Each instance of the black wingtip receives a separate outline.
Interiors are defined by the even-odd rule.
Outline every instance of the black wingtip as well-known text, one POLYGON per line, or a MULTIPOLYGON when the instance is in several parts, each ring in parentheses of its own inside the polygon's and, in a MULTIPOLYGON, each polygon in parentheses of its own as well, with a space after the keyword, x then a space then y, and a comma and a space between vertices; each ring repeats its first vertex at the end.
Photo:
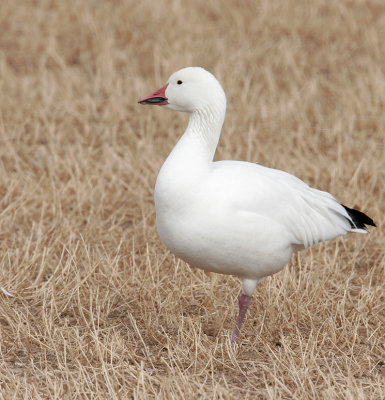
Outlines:
POLYGON ((352 209, 342 204, 342 205, 345 209, 349 215, 351 219, 350 223, 352 228, 365 229, 366 229, 366 225, 370 225, 376 227, 376 225, 372 219, 361 211, 354 209, 352 209))

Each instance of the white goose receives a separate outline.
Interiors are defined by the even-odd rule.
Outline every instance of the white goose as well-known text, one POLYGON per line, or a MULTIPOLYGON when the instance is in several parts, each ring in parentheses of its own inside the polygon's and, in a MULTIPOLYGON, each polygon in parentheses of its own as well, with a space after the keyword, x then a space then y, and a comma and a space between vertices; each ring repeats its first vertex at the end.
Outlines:
POLYGON ((154 104, 175 110, 191 113, 187 129, 163 165, 157 178, 155 189, 156 223, 160 238, 173 253, 193 266, 209 271, 239 276, 242 280, 242 293, 239 299, 239 316, 232 335, 232 343, 237 340, 248 307, 256 287, 264 278, 281 270, 288 262, 294 252, 350 232, 366 233, 365 225, 375 225, 372 219, 361 212, 341 205, 331 194, 310 187, 298 178, 283 171, 272 169, 253 163, 237 161, 212 162, 226 113, 226 96, 220 84, 212 74, 200 67, 188 67, 180 70, 171 75, 165 86, 140 100, 140 104, 154 104))

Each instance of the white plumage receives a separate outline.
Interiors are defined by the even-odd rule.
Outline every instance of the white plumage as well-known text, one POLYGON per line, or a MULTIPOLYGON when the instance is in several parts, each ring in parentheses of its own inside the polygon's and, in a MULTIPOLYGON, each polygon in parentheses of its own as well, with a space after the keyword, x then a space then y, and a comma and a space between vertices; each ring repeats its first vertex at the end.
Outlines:
POLYGON ((242 295, 240 299, 240 315, 233 333, 233 342, 237 339, 248 304, 257 284, 265 277, 281 270, 287 263, 294 252, 350 232, 366 233, 365 224, 375 225, 364 213, 344 207, 329 193, 312 188, 296 177, 285 172, 246 162, 236 161, 213 161, 226 111, 226 98, 222 87, 212 74, 199 67, 189 67, 176 72, 169 79, 166 86, 140 100, 141 104, 157 104, 179 111, 190 112, 189 124, 184 134, 176 145, 160 170, 155 187, 155 199, 157 228, 161 239, 172 252, 193 266, 214 272, 239 276, 242 280, 242 295))

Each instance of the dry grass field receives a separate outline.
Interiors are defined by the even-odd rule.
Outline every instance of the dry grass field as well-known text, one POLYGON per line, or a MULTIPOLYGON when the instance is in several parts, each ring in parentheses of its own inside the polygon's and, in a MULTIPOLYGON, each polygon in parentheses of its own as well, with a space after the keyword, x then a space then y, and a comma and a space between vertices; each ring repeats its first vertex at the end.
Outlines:
POLYGON ((99 1, 1 0, 0 9, 0 286, 15 296, 0 292, 0 399, 385 399, 385 260, 384 256, 385 170, 385 4, 382 0, 300 1, 293 0, 99 1), (314 186, 331 192, 344 204, 363 210, 378 224, 368 235, 351 234, 298 254, 283 271, 265 280, 256 291, 238 346, 231 348, 228 338, 238 313, 239 279, 195 270, 169 253, 156 234, 153 189, 158 170, 187 124, 187 115, 138 105, 136 100, 161 86, 173 71, 189 65, 201 65, 218 76, 228 96, 228 111, 216 159, 243 159, 286 170, 314 186))

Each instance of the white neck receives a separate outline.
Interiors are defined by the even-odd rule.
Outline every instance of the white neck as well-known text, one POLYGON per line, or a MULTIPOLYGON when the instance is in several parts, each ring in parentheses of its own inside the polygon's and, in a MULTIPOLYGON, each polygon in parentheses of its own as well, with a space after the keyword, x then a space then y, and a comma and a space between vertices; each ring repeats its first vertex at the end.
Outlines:
POLYGON ((225 116, 226 104, 219 103, 214 105, 210 104, 204 108, 194 111, 190 115, 189 122, 185 132, 175 147, 170 155, 172 159, 181 157, 180 161, 187 163, 190 161, 197 162, 197 161, 206 163, 212 161, 216 150, 225 116))
POLYGON ((157 211, 163 207, 164 209, 177 208, 183 209, 187 203, 185 197, 187 194, 191 198, 194 192, 191 188, 198 187, 202 183, 202 179, 207 176, 207 171, 211 168, 214 155, 219 140, 221 129, 224 121, 226 106, 225 102, 214 107, 210 106, 190 114, 189 122, 185 132, 172 151, 163 165, 158 175, 155 190, 155 200, 157 211))
POLYGON ((225 109, 222 107, 215 107, 211 106, 204 109, 195 111, 191 113, 185 135, 190 135, 200 139, 201 146, 205 148, 206 157, 208 161, 212 161, 217 147, 225 115, 225 109))

